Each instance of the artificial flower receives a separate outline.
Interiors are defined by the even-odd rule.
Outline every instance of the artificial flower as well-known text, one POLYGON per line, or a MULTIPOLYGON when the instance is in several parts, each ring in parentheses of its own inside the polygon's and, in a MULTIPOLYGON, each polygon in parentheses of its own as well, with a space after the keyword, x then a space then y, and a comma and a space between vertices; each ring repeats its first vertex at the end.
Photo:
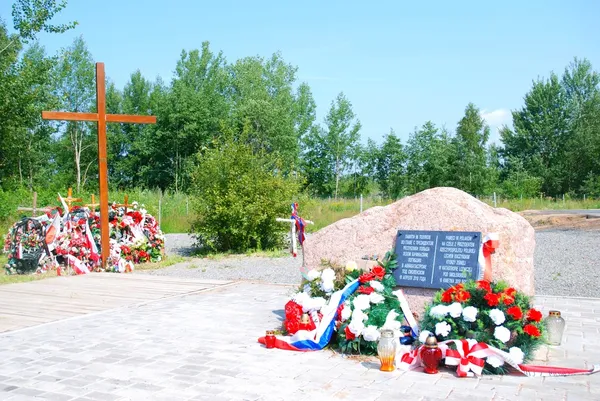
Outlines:
POLYGON ((365 328, 365 327, 364 323, 362 319, 355 319, 353 318, 348 326, 350 331, 356 336, 359 336, 365 328))
POLYGON ((307 279, 312 282, 313 281, 321 276, 321 272, 315 269, 311 269, 307 274, 307 279))
POLYGON ((494 337, 500 341, 504 343, 508 342, 511 338, 511 334, 510 330, 503 326, 497 326, 494 331, 494 337))
POLYGON ((451 327, 446 321, 438 323, 435 326, 435 334, 439 336, 445 337, 449 334, 451 330, 451 327))
POLYGON ((427 330, 424 330, 419 333, 419 342, 424 343, 429 335, 434 334, 427 330))
POLYGON ((384 287, 382 283, 378 281, 373 280, 369 282, 370 286, 378 292, 382 292, 384 291, 384 287))
POLYGON ((365 294, 359 294, 353 301, 354 308, 362 311, 368 309, 370 306, 370 296, 365 294))
POLYGON ((354 309, 352 312, 351 316, 352 320, 359 320, 364 321, 368 320, 368 315, 363 312, 362 310, 358 309, 354 309))
POLYGON ((514 297, 517 291, 514 288, 510 287, 504 291, 505 293, 506 294, 511 297, 514 297))
POLYGON ((322 279, 321 285, 321 289, 326 293, 330 293, 333 292, 334 288, 334 282, 332 281, 322 279))
POLYGON ((302 305, 303 307, 303 312, 319 311, 326 304, 326 300, 322 297, 318 297, 312 298, 307 295, 307 297, 302 305))
POLYGON ((357 269, 358 267, 356 262, 352 261, 348 261, 345 267, 345 269, 347 272, 351 272, 357 269))
POLYGON ((366 341, 376 341, 378 340, 380 336, 380 332, 378 331, 377 327, 373 325, 368 325, 370 326, 365 327, 361 334, 365 340, 366 341))
POLYGON ((475 307, 471 306, 467 306, 462 310, 463 320, 464 320, 468 322, 475 322, 477 317, 478 311, 479 310, 475 307))
POLYGON ((489 316, 496 325, 500 325, 504 323, 506 319, 504 313, 500 310, 496 308, 489 311, 489 316))
POLYGON ((375 291, 376 290, 372 287, 368 287, 364 285, 363 285, 359 287, 357 292, 361 294, 365 294, 368 295, 375 291))
POLYGON ((523 313, 520 307, 518 306, 511 306, 513 307, 508 308, 506 312, 509 315, 515 320, 519 320, 522 319, 523 315, 523 313))
POLYGON ((449 313, 448 306, 446 305, 437 305, 433 307, 429 310, 429 315, 438 319, 442 319, 443 318, 449 313))
POLYGON ((460 317, 462 313, 462 309, 463 309, 461 304, 457 302, 455 302, 448 306, 448 313, 449 313, 451 317, 456 318, 460 317))
POLYGON ((527 314, 527 320, 537 322, 541 321, 542 317, 542 313, 539 311, 533 308, 529 310, 527 314))
POLYGON ((492 291, 490 282, 486 280, 480 280, 476 282, 478 288, 482 289, 488 292, 488 293, 492 291))
POLYGON ((373 304, 380 304, 384 302, 385 302, 385 298, 381 294, 376 292, 372 292, 369 296, 370 302, 373 304))
POLYGON ((366 283, 374 279, 375 278, 375 274, 371 272, 370 272, 362 274, 359 278, 359 282, 362 284, 366 283))
POLYGON ((342 321, 345 321, 349 319, 352 315, 352 311, 350 306, 349 303, 343 303, 345 304, 341 304, 344 306, 341 313, 341 317, 342 321))
POLYGON ((451 303, 453 300, 453 293, 450 288, 449 290, 444 291, 441 297, 441 301, 445 303, 451 303))
POLYGON ((483 299, 487 301, 488 306, 493 307, 499 305, 500 300, 500 296, 499 294, 495 294, 490 292, 485 295, 483 299))
POLYGON ((468 301, 471 297, 470 293, 467 291, 460 290, 456 292, 455 296, 455 300, 460 303, 463 303, 468 301))
POLYGON ((509 350, 509 354, 513 361, 519 364, 523 363, 524 359, 524 354, 522 350, 520 348, 516 347, 511 347, 509 350))
POLYGON ((335 279, 335 272, 333 269, 329 268, 325 269, 321 272, 321 279, 324 281, 334 281, 335 279))
POLYGON ((401 322, 398 321, 397 318, 400 315, 393 309, 388 312, 384 325, 383 324, 382 329, 387 329, 395 331, 395 332, 399 330, 401 326, 401 322))
POLYGON ((515 300, 514 301, 514 297, 510 296, 506 293, 502 295, 502 301, 504 305, 509 306, 513 304, 515 300))
POLYGON ((504 361, 499 357, 495 355, 491 355, 486 358, 486 363, 487 363, 493 367, 496 368, 500 367, 504 365, 504 361))
POLYGON ((380 280, 384 280, 383 279, 386 273, 385 268, 384 268, 379 265, 375 266, 371 269, 371 273, 373 273, 376 279, 380 280))
POLYGON ((533 337, 540 337, 541 335, 541 333, 539 329, 535 326, 531 324, 524 325, 523 332, 533 337))
POLYGON ((354 333, 350 330, 350 326, 349 325, 345 327, 345 331, 344 329, 346 339, 350 341, 355 339, 356 337, 354 333))

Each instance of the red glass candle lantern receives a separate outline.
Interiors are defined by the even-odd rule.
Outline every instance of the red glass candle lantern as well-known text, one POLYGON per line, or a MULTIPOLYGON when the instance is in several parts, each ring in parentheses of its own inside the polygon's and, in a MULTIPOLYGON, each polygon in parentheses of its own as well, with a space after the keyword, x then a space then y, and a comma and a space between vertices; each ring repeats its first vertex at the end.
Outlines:
POLYGON ((266 348, 273 349, 271 348, 275 348, 275 342, 276 338, 273 331, 266 331, 265 342, 266 348))
POLYGON ((433 334, 427 337, 425 344, 421 350, 421 360, 424 367, 424 372, 430 374, 435 374, 439 372, 438 370, 442 357, 442 351, 438 348, 437 339, 433 334))

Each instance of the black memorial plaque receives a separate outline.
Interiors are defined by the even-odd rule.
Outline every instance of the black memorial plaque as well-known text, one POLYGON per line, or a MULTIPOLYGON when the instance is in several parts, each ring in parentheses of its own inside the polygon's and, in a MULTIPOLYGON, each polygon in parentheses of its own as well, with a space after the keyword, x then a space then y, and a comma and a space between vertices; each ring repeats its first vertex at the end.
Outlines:
POLYGON ((442 289, 446 289, 452 286, 470 279, 478 279, 480 272, 478 260, 481 238, 480 232, 434 231, 410 231, 398 230, 395 251, 397 256, 398 268, 394 270, 394 275, 397 285, 403 286, 442 289))

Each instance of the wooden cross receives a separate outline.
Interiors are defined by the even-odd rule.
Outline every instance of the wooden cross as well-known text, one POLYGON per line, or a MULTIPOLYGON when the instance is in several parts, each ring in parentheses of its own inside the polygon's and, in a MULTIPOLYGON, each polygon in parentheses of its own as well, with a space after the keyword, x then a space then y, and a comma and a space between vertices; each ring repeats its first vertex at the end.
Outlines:
POLYGON ((33 206, 32 208, 24 207, 19 207, 18 206, 17 211, 31 211, 32 213, 32 217, 36 217, 37 213, 37 211, 44 212, 44 213, 53 209, 51 207, 47 207, 39 209, 37 207, 37 192, 33 192, 33 206))
POLYGON ((109 205, 108 194, 107 146, 106 135, 106 123, 110 122, 115 123, 127 123, 150 124, 156 123, 156 116, 106 114, 106 99, 104 63, 96 62, 97 108, 97 113, 60 112, 42 111, 42 118, 50 120, 85 121, 97 122, 98 142, 98 164, 100 196, 100 213, 102 265, 105 269, 110 255, 110 247, 108 209, 109 205))
MULTIPOLYGON (((72 203, 77 202, 81 202, 84 200, 81 198, 73 198, 72 195, 72 188, 68 188, 68 194, 67 198, 63 198, 68 207, 69 210, 65 211, 65 213, 68 212, 70 212, 72 208, 72 203)), ((59 198, 58 198, 59 200, 61 199, 59 198)))
POLYGON ((128 195, 125 195, 124 200, 124 204, 117 204, 114 206, 119 207, 124 207, 125 209, 125 213, 127 213, 127 211, 128 207, 133 206, 133 204, 129 204, 128 201, 128 195))
MULTIPOLYGON (((281 218, 276 218, 276 221, 281 222, 290 223, 290 251, 294 258, 297 256, 296 231, 296 220, 292 218, 287 219, 281 218)), ((314 224, 314 222, 307 220, 302 220, 307 224, 314 224)), ((297 204, 293 204, 292 207, 292 215, 295 209, 294 205, 297 207, 297 204)), ((303 261, 302 265, 304 266, 304 252, 303 255, 303 261)))
POLYGON ((95 202, 95 196, 96 195, 92 194, 91 195, 92 200, 90 204, 83 205, 89 208, 93 211, 95 211, 95 208, 101 204, 95 202))

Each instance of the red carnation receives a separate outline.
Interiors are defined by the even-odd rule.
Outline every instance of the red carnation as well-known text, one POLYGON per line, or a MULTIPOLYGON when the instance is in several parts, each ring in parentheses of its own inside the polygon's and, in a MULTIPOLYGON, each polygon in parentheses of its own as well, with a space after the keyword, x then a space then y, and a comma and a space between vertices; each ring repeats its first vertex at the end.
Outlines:
POLYGON ((299 329, 299 322, 296 320, 286 320, 285 323, 285 327, 288 334, 292 335, 296 333, 299 329))
POLYGON ((514 297, 510 296, 506 294, 504 294, 502 298, 504 305, 508 306, 514 303, 514 297))
POLYGON ((460 303, 463 303, 468 301, 471 297, 470 293, 467 291, 459 290, 455 295, 455 300, 460 303))
POLYGON ((490 292, 484 296, 484 298, 487 302, 490 307, 496 306, 499 304, 500 300, 500 294, 495 294, 490 292))
POLYGON ((514 288, 510 287, 504 291, 508 296, 513 297, 514 297, 517 291, 514 288))
POLYGON ((374 279, 375 278, 375 274, 372 272, 362 274, 359 278, 359 282, 362 284, 366 283, 374 279))
POLYGON ((374 288, 372 287, 361 286, 358 288, 358 292, 362 294, 370 295, 374 290, 374 288))
POLYGON ((298 321, 303 312, 302 306, 301 306, 292 300, 290 300, 285 306, 285 311, 286 319, 296 318, 298 321))
POLYGON ((531 324, 528 324, 524 326, 523 331, 527 334, 533 337, 539 337, 541 336, 541 332, 540 331, 537 327, 531 324))
POLYGON ((484 290, 488 292, 492 292, 490 282, 485 280, 480 280, 475 283, 477 283, 477 287, 484 290))
POLYGON ((509 314, 515 320, 519 320, 523 317, 523 313, 520 307, 518 306, 514 306, 507 309, 507 314, 509 314))
POLYGON ((384 280, 383 279, 386 273, 385 269, 381 266, 377 265, 378 266, 374 266, 371 270, 371 273, 373 273, 376 279, 380 280, 384 280))
POLYGON ((447 289, 449 290, 444 291, 441 298, 441 301, 445 303, 451 303, 453 300, 453 295, 451 289, 447 289))
POLYGON ((527 314, 527 318, 529 321, 533 321, 537 322, 541 321, 542 317, 542 313, 539 311, 535 309, 530 309, 527 314))
POLYGON ((357 337, 349 330, 349 326, 346 326, 345 329, 345 335, 347 340, 350 341, 355 339, 357 337))

